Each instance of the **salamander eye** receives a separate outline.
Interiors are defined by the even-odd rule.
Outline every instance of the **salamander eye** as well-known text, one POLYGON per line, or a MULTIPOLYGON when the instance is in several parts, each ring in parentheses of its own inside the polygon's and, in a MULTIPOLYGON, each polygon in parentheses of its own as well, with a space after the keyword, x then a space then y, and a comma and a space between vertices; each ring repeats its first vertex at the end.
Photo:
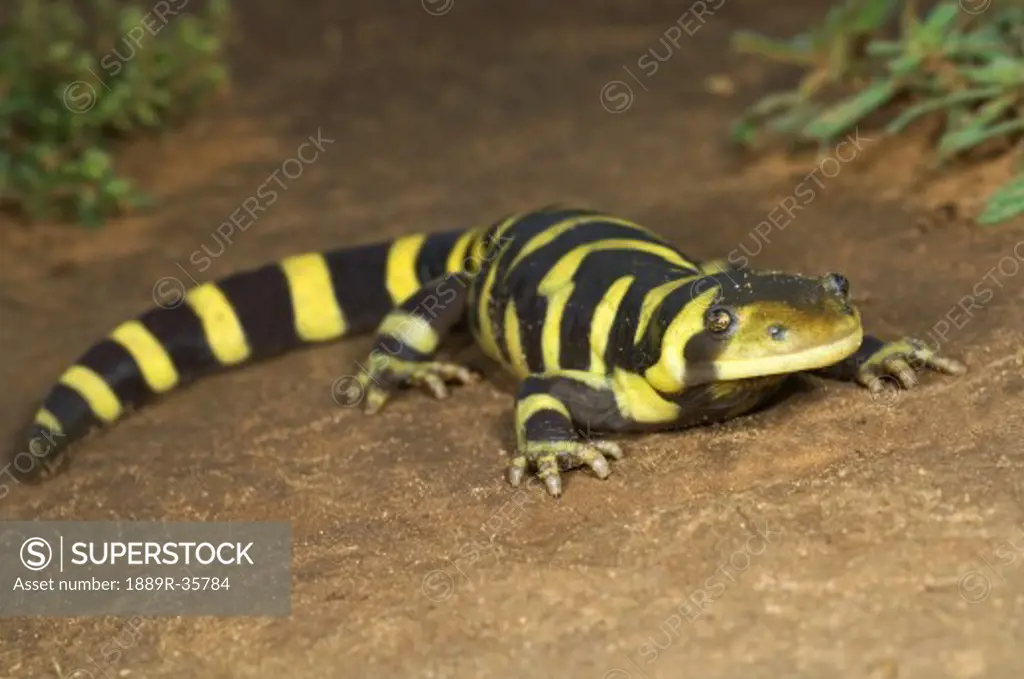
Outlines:
POLYGON ((705 326, 707 330, 714 334, 720 335, 726 333, 733 327, 735 320, 733 316, 727 309, 719 307, 713 307, 706 312, 705 322, 705 326))
POLYGON ((776 324, 768 327, 768 334, 772 340, 781 342, 786 340, 787 333, 787 329, 786 327, 776 324))

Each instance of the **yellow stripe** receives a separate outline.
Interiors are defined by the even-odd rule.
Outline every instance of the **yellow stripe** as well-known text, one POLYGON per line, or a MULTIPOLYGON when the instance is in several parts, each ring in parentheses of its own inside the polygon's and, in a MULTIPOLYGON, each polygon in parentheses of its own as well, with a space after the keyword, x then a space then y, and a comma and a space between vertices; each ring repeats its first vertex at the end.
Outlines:
POLYGON ((625 276, 615 281, 608 289, 595 310, 592 320, 589 341, 591 356, 589 371, 593 373, 604 373, 606 369, 604 357, 612 331, 612 325, 617 314, 623 298, 634 280, 634 276, 625 276))
POLYGON ((59 434, 63 432, 63 428, 59 420, 52 412, 42 407, 35 415, 34 422, 43 427, 49 432, 55 434, 59 434))
POLYGON ((648 291, 642 304, 637 326, 634 336, 634 344, 637 344, 643 336, 655 312, 664 299, 672 292, 683 286, 690 278, 683 278, 676 280, 670 281, 648 291))
POLYGON ((614 377, 614 388, 618 410, 625 416, 639 423, 667 423, 677 420, 681 410, 679 406, 662 398, 642 376, 620 369, 616 369, 614 377))
POLYGON ((647 252, 658 255, 673 264, 685 266, 685 260, 670 247, 646 242, 627 239, 609 239, 576 247, 561 258, 542 279, 538 287, 538 292, 548 298, 548 307, 542 331, 542 347, 546 371, 558 370, 559 365, 560 343, 560 328, 564 309, 573 289, 573 277, 585 258, 591 253, 604 250, 622 250, 647 252))
POLYGON ((389 248, 386 265, 386 286, 393 303, 397 306, 407 300, 423 284, 419 281, 416 271, 416 259, 426 240, 426 234, 415 234, 399 238, 389 248))
POLYGON ((484 260, 484 236, 482 235, 473 241, 463 264, 465 272, 469 274, 473 277, 477 276, 481 271, 484 260))
POLYGON ((576 370, 567 370, 565 371, 560 371, 559 375, 568 378, 570 378, 595 390, 606 390, 611 388, 613 384, 607 376, 594 374, 586 371, 576 370))
POLYGON ((457 241, 454 246, 447 259, 446 266, 447 273, 456 273, 464 271, 468 251, 473 239, 477 233, 477 229, 472 229, 463 234, 457 241))
POLYGON ((79 365, 73 365, 60 377, 59 382, 79 393, 96 416, 105 423, 110 423, 117 419, 123 411, 122 404, 111 388, 102 377, 90 369, 79 365))
POLYGON ((506 308, 504 328, 512 370, 519 378, 524 378, 530 373, 521 341, 521 333, 518 316, 515 306, 514 301, 510 300, 506 308))
POLYGON ((672 393, 680 391, 684 387, 685 363, 684 353, 686 342, 704 329, 704 314, 718 293, 718 288, 713 286, 688 302, 669 324, 662 337, 659 362, 645 372, 644 376, 651 386, 664 393, 672 393))
POLYGON ((422 354, 433 354, 437 349, 440 343, 440 337, 426 319, 416 315, 403 312, 393 312, 387 316, 378 328, 378 334, 392 337, 422 354))
MULTIPOLYGON (((478 322, 479 332, 477 336, 478 343, 485 354, 500 361, 500 353, 494 333, 494 326, 490 318, 490 307, 492 300, 492 291, 496 280, 498 261, 492 261, 488 273, 481 290, 477 307, 478 322)), ((491 242, 498 241, 502 234, 517 222, 521 215, 512 215, 504 220, 497 228, 491 238, 491 242)))
POLYGON ((704 274, 711 275, 732 270, 730 263, 725 259, 719 259, 717 260, 710 260, 701 264, 700 269, 704 274))
POLYGON ((175 387, 179 380, 179 376, 167 351, 142 323, 132 320, 121 324, 110 333, 110 338, 122 345, 132 356, 138 366, 143 377, 150 390, 156 393, 163 393, 175 387))
POLYGON ((330 272, 325 257, 320 253, 309 253, 285 258, 280 262, 280 266, 288 280, 296 332, 300 339, 306 342, 315 342, 335 339, 342 336, 347 328, 347 323, 343 312, 334 293, 330 272))
POLYGON ((549 372, 559 371, 560 365, 560 349, 561 329, 565 308, 574 288, 574 284, 570 283, 555 291, 547 294, 547 309, 541 333, 542 353, 544 361, 545 370, 549 372))
POLYGON ((487 238, 488 232, 493 225, 478 229, 478 237, 473 240, 467 260, 474 265, 471 267, 465 267, 466 271, 474 276, 480 273, 484 262, 486 262, 488 242, 492 248, 497 238, 497 234, 503 232, 506 228, 520 219, 521 214, 514 214, 501 221, 496 230, 494 236, 487 238))
POLYGON ((556 398, 548 394, 534 394, 516 402, 516 424, 518 439, 521 445, 526 441, 525 426, 528 419, 537 412, 545 410, 552 410, 561 414, 571 421, 568 410, 564 404, 556 398))
POLYGON ((486 355, 500 360, 500 353, 494 331, 494 325, 490 317, 490 313, 492 298, 492 290, 495 280, 498 267, 495 262, 489 270, 479 297, 479 301, 477 306, 478 324, 477 342, 486 355))
POLYGON ((549 394, 533 394, 517 402, 516 408, 517 416, 522 420, 527 419, 534 414, 542 410, 553 410, 569 418, 569 413, 564 403, 553 396, 549 394))
POLYGON ((186 301, 199 317, 202 323, 207 342, 217 360, 224 365, 230 365, 242 362, 251 354, 244 331, 234 310, 222 291, 212 283, 206 283, 190 290, 186 295, 186 301))
POLYGON ((545 229, 527 242, 514 259, 508 270, 509 272, 526 257, 542 247, 551 243, 558 237, 568 231, 584 224, 600 222, 633 228, 643 233, 653 235, 650 231, 630 221, 609 216, 593 214, 568 218, 545 229))
POLYGON ((659 256, 667 262, 682 268, 687 268, 690 264, 672 248, 668 246, 630 239, 607 239, 579 246, 570 251, 559 260, 545 276, 540 283, 538 290, 543 294, 547 291, 555 291, 572 278, 586 257, 595 252, 609 250, 625 250, 631 252, 644 252, 659 256))

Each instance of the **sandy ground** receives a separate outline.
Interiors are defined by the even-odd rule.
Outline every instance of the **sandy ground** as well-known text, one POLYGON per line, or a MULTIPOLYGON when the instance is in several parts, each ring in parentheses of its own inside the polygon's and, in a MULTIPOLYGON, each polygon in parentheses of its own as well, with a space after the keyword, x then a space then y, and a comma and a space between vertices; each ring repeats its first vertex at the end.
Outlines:
MULTIPOLYGON (((728 35, 741 26, 789 32, 822 8, 812 1, 781 6, 731 0, 684 38, 653 74, 637 62, 674 25, 695 26, 686 3, 455 2, 443 16, 432 16, 414 1, 390 12, 354 3, 248 3, 240 20, 236 88, 218 112, 167 139, 132 148, 125 160, 162 197, 159 210, 92 232, 44 226, 28 232, 9 225, 0 234, 0 431, 15 431, 55 376, 95 338, 151 303, 152 287, 163 277, 211 279, 285 254, 491 220, 505 212, 554 201, 576 201, 620 213, 663 231, 696 256, 722 256, 743 246, 759 266, 847 274, 871 332, 941 337, 943 349, 971 366, 959 381, 930 376, 914 393, 875 401, 856 387, 811 381, 778 406, 720 427, 634 438, 609 481, 571 473, 562 501, 551 501, 535 486, 519 499, 501 480, 511 434, 509 382, 470 353, 493 379, 462 389, 443 404, 409 393, 373 419, 334 404, 330 385, 368 351, 368 339, 354 339, 210 379, 163 400, 77 448, 71 472, 40 488, 16 487, 0 503, 2 518, 291 520, 294 537, 293 615, 274 619, 147 619, 114 663, 100 649, 122 635, 123 618, 0 620, 0 677, 274 678, 371 677, 816 678, 1021 677, 1024 634, 1024 420, 1024 231, 1019 223, 987 230, 909 205, 922 157, 916 141, 891 147, 864 131, 860 149, 830 163, 772 157, 749 165, 724 145, 725 122, 785 74, 727 52, 728 35), (334 141, 205 272, 197 273, 188 258, 305 140, 319 130, 334 141), (818 167, 813 198, 782 227, 765 221, 818 167), (719 75, 728 75, 736 93, 724 94, 719 75)), ((998 164, 952 175, 913 203, 926 208, 956 197, 976 202, 1006 170, 998 164)))

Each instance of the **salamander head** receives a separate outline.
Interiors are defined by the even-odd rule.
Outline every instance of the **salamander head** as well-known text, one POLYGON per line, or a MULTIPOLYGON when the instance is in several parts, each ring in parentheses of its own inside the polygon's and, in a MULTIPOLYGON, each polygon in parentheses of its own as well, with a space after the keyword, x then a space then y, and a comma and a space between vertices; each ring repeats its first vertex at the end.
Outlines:
POLYGON ((859 311, 849 303, 849 283, 843 275, 832 273, 819 277, 737 271, 727 271, 699 278, 678 291, 690 297, 662 327, 659 363, 648 377, 654 387, 663 388, 674 384, 686 386, 787 374, 830 366, 853 354, 861 344, 863 333, 859 311))

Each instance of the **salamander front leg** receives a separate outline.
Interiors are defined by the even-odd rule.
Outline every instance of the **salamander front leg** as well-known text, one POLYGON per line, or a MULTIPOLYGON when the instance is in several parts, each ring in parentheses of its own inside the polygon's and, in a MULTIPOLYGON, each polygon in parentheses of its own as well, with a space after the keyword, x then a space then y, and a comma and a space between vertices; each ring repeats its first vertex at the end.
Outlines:
POLYGON ((508 467, 508 479, 513 486, 518 486, 528 471, 533 471, 544 483, 549 494, 556 497, 562 493, 561 472, 584 466, 590 468, 599 479, 607 478, 611 472, 608 459, 617 460, 622 457, 621 447, 611 441, 591 439, 588 432, 613 431, 621 418, 610 383, 583 373, 576 375, 565 373, 528 377, 521 385, 517 398, 515 412, 517 440, 516 453, 508 467))
POLYGON ((812 372, 822 377, 855 382, 875 392, 884 388, 886 382, 896 381, 901 388, 910 389, 918 384, 916 372, 926 369, 949 375, 959 376, 966 372, 966 366, 957 360, 942 356, 930 348, 922 341, 910 337, 888 343, 870 335, 866 335, 859 349, 851 356, 837 364, 812 372))

